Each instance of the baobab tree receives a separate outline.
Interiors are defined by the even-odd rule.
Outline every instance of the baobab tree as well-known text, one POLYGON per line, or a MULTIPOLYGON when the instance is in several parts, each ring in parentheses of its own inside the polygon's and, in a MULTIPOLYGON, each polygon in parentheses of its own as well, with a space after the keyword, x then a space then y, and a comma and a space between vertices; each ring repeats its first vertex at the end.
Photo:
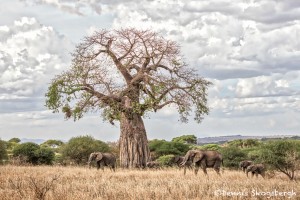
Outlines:
POLYGON ((67 118, 80 119, 85 113, 93 111, 100 112, 103 118, 113 124, 116 120, 120 122, 120 137, 119 141, 120 151, 120 162, 122 167, 144 167, 149 157, 149 151, 147 137, 142 117, 148 112, 157 111, 167 106, 172 106, 178 110, 181 122, 186 122, 191 112, 195 113, 194 119, 198 122, 202 121, 203 115, 208 114, 207 99, 207 89, 210 82, 199 76, 195 70, 188 67, 180 53, 180 47, 176 42, 165 39, 155 32, 148 30, 124 29, 110 31, 101 30, 90 36, 85 37, 72 54, 73 58, 70 69, 55 77, 52 81, 46 94, 46 106, 55 112, 59 112, 60 108, 67 118))

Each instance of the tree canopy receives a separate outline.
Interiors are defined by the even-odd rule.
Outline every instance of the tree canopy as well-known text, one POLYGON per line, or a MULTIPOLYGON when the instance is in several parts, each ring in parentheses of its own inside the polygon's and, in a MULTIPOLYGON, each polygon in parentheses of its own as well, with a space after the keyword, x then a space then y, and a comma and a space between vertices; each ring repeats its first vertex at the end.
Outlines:
POLYGON ((195 106, 195 120, 201 121, 203 115, 208 113, 207 101, 206 97, 207 93, 207 87, 210 83, 197 74, 192 68, 188 68, 180 54, 179 45, 173 41, 167 40, 150 30, 140 31, 136 29, 122 29, 110 31, 104 30, 96 32, 91 36, 84 38, 83 42, 78 45, 73 55, 73 60, 71 69, 56 77, 52 82, 46 95, 47 99, 46 103, 47 107, 55 111, 61 108, 68 118, 80 119, 87 111, 102 109, 104 119, 108 119, 112 121, 120 118, 120 112, 124 111, 125 107, 121 102, 130 99, 132 108, 129 112, 133 112, 143 115, 147 111, 156 111, 168 105, 172 104, 176 106, 181 116, 181 121, 187 121, 189 114, 195 106))
POLYGON ((197 137, 194 135, 181 135, 183 136, 176 137, 172 139, 172 142, 179 142, 189 144, 197 144, 197 137))
POLYGON ((283 173, 284 174, 289 177, 290 181, 295 179, 295 174, 296 170, 300 170, 300 141, 292 140, 276 140, 274 141, 270 141, 264 145, 263 146, 261 150, 260 157, 259 159, 263 162, 267 164, 271 168, 283 173))

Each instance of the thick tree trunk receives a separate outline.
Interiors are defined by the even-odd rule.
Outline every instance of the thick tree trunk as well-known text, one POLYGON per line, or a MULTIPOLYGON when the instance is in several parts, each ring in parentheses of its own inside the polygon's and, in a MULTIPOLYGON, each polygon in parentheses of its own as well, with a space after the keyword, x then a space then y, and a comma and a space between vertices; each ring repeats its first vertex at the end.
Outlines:
POLYGON ((148 142, 144 125, 142 117, 137 114, 132 114, 129 116, 123 113, 121 117, 120 125, 121 131, 119 143, 120 147, 120 163, 121 167, 128 168, 134 168, 145 167, 149 157, 149 153, 148 142))

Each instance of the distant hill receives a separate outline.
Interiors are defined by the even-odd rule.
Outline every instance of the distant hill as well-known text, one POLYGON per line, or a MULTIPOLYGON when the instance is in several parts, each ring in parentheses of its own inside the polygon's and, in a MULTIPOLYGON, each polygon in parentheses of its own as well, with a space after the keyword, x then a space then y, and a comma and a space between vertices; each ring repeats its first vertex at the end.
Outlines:
POLYGON ((243 140, 248 139, 257 139, 262 140, 275 139, 292 138, 296 139, 300 139, 300 136, 292 135, 282 135, 264 136, 251 136, 233 135, 230 135, 228 136, 207 137, 199 138, 197 139, 197 143, 198 145, 209 144, 222 144, 227 142, 230 141, 241 139, 243 140))

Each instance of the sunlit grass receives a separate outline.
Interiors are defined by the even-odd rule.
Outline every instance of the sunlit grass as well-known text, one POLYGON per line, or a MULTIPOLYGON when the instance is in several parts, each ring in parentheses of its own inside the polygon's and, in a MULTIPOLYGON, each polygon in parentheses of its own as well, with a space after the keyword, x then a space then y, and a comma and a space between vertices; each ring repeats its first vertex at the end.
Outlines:
MULTIPOLYGON (((255 178, 248 178, 240 171, 234 171, 224 170, 220 178, 213 170, 208 170, 208 176, 205 176, 201 170, 196 177, 191 170, 184 176, 182 170, 175 169, 153 170, 130 170, 118 169, 115 173, 107 169, 98 171, 94 168, 90 169, 82 167, 50 167, 46 166, 32 167, 0 166, 0 199, 30 199, 81 200, 104 199, 190 199, 267 199, 267 194, 262 194, 258 195, 253 191, 262 192, 295 192, 296 195, 291 194, 292 199, 300 198, 300 184, 289 180, 280 174, 271 179, 255 178)), ((280 199, 288 199, 288 193, 280 199)))

